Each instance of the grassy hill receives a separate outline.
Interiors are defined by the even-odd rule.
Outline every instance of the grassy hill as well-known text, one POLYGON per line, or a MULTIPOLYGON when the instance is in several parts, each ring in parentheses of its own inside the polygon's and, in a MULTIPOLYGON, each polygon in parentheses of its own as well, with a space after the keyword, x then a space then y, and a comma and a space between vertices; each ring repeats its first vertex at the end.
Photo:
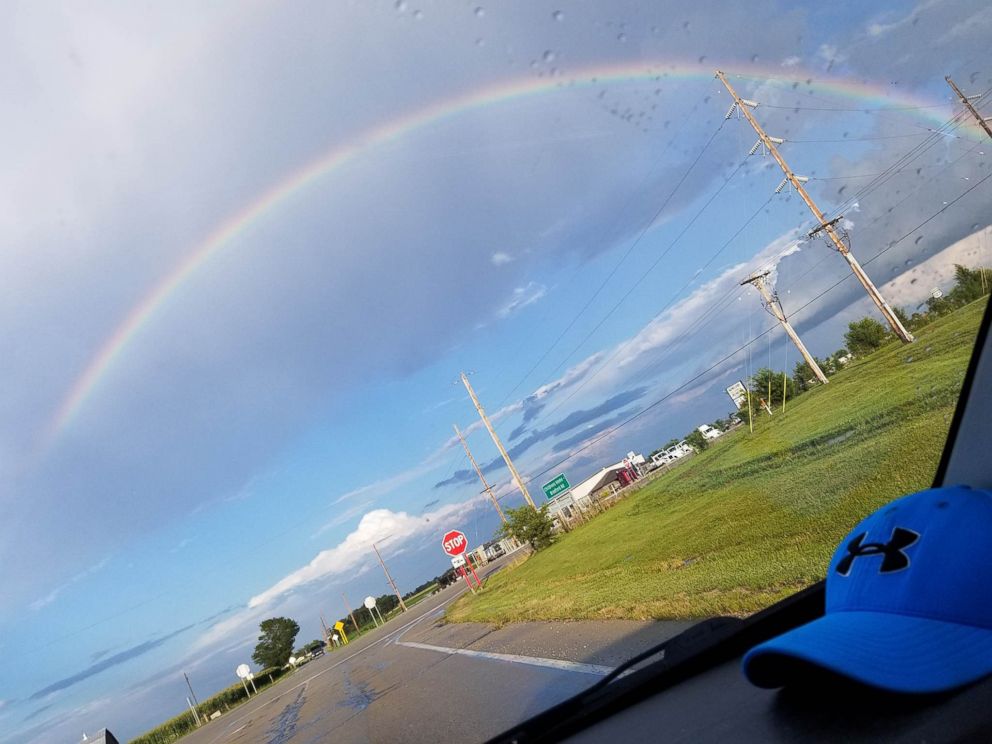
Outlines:
POLYGON ((807 392, 781 413, 759 419, 753 435, 744 426, 703 452, 515 568, 495 575, 482 595, 460 599, 448 611, 449 620, 503 622, 540 619, 615 618, 695 618, 720 614, 747 615, 820 579, 837 543, 856 522, 882 503, 931 484, 985 304, 981 300, 936 321, 919 332, 917 342, 908 347, 894 341, 835 375, 829 384, 807 392))

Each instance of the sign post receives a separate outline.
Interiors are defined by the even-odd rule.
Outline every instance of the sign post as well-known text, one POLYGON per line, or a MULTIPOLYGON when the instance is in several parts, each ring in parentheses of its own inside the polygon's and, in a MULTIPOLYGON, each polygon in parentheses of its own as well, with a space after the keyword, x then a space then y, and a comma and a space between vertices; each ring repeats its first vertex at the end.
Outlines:
MULTIPOLYGON (((376 627, 379 627, 379 623, 376 619, 375 613, 376 611, 376 599, 371 596, 367 596, 364 601, 364 605, 371 615, 376 627)), ((380 620, 381 618, 381 612, 380 614, 380 620)))
POLYGON ((250 698, 251 694, 248 688, 246 680, 250 677, 251 673, 250 668, 247 664, 242 664, 237 667, 236 672, 237 675, 241 680, 248 698, 250 698))
POLYGON ((565 475, 561 473, 541 487, 549 501, 556 496, 570 489, 570 485, 565 475))
MULTIPOLYGON (((466 562, 465 553, 467 549, 468 542, 464 533, 458 530, 452 530, 445 533, 442 539, 442 547, 445 553, 452 557, 452 565, 459 572, 474 595, 475 589, 472 584, 465 569, 466 562)), ((476 575, 477 586, 481 586, 476 575)), ((472 572, 475 576, 474 567, 472 572)))
POLYGON ((344 624, 342 621, 338 621, 333 625, 334 629, 338 632, 346 645, 350 642, 349 641, 344 629, 344 624))
POLYGON ((451 559, 453 567, 455 568, 465 581, 471 592, 475 595, 475 589, 469 579, 464 567, 466 563, 465 557, 460 555, 454 557, 451 559))
POLYGON ((475 570, 474 566, 474 562, 471 555, 468 555, 467 560, 467 564, 474 578, 475 578, 476 586, 481 589, 481 582, 478 577, 475 570))

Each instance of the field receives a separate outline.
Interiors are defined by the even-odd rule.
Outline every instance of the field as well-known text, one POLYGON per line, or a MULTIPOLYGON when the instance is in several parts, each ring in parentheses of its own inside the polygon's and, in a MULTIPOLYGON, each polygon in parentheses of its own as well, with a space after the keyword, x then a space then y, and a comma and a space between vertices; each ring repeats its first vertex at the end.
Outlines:
POLYGON ((921 329, 911 347, 894 341, 835 375, 829 384, 812 390, 787 405, 786 413, 758 419, 753 435, 744 426, 560 540, 515 568, 495 575, 480 596, 463 598, 448 609, 448 620, 494 622, 591 618, 679 619, 752 613, 820 579, 837 543, 864 515, 893 498, 931 485, 985 304, 980 300, 921 329))

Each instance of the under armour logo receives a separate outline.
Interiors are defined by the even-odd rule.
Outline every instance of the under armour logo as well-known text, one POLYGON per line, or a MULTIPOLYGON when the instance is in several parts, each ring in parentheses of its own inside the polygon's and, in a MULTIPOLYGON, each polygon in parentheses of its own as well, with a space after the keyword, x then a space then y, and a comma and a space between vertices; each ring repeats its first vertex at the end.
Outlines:
POLYGON ((879 571, 881 573, 895 572, 906 568, 910 565, 910 558, 902 551, 917 542, 920 535, 913 531, 899 527, 892 530, 892 535, 888 543, 862 543, 868 532, 862 533, 853 538, 847 545, 848 554, 839 561, 836 568, 837 573, 844 576, 848 575, 855 558, 871 555, 884 555, 879 571))

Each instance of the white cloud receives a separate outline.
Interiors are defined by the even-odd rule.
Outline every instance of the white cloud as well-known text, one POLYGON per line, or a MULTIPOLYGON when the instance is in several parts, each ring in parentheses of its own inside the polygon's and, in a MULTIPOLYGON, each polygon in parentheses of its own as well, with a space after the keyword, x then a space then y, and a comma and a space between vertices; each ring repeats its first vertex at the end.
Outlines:
POLYGON ((505 319, 524 308, 538 301, 545 296, 547 290, 546 286, 533 282, 529 282, 526 286, 514 288, 512 295, 497 312, 498 317, 505 319))
POLYGON ((494 252, 490 258, 491 262, 494 266, 501 266, 509 263, 515 260, 513 256, 504 252, 494 252))
POLYGON ((348 521, 371 506, 373 502, 372 500, 367 500, 360 503, 356 504, 345 510, 340 512, 334 517, 319 528, 311 537, 311 539, 315 538, 332 528, 348 521))
MULTIPOLYGON (((435 530, 439 521, 456 514, 463 514, 466 507, 464 502, 444 506, 423 516, 417 516, 384 508, 371 511, 364 515, 356 528, 334 547, 320 552, 306 565, 292 572, 267 589, 252 597, 248 603, 249 610, 254 610, 273 601, 290 591, 312 581, 345 574, 349 575, 371 559, 371 543, 394 546, 418 535, 435 530)), ((466 503, 482 502, 480 497, 466 503)))
POLYGON ((946 292, 952 287, 956 263, 970 268, 992 265, 992 228, 985 228, 960 240, 943 250, 931 256, 914 268, 901 274, 881 287, 882 293, 890 304, 902 307, 910 314, 917 310, 917 306, 925 301, 933 288, 939 288, 946 292))
POLYGON ((817 51, 817 57, 821 59, 825 64, 828 71, 835 65, 845 62, 848 58, 847 54, 840 52, 837 46, 826 43, 822 43, 817 51))
POLYGON ((46 595, 30 603, 28 608, 33 611, 37 611, 50 604, 55 601, 62 592, 74 584, 91 575, 96 573, 106 566, 110 559, 108 555, 98 562, 71 577, 68 581, 55 587, 46 595))
POLYGON ((800 57, 796 56, 789 56, 782 60, 781 66, 787 68, 795 67, 801 64, 802 61, 800 57))

